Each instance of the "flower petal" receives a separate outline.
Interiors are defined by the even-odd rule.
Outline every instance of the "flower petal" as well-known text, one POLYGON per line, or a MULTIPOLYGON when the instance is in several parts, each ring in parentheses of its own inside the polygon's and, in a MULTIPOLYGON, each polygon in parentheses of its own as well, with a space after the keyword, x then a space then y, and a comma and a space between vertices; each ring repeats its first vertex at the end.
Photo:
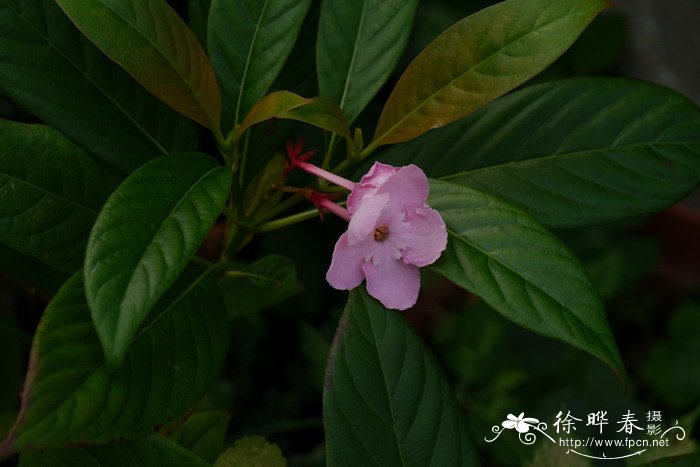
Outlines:
POLYGON ((352 191, 348 197, 347 202, 347 208, 352 215, 358 207, 360 202, 365 195, 373 194, 388 178, 397 172, 399 168, 377 162, 376 161, 367 174, 365 174, 352 191))
POLYGON ((401 222, 394 221, 389 226, 390 235, 388 238, 402 253, 403 260, 407 263, 422 267, 431 264, 437 260, 445 249, 447 244, 447 233, 445 224, 440 214, 435 210, 427 206, 408 212, 401 222))
POLYGON ((393 175, 387 178, 385 182, 376 190, 376 194, 389 193, 391 197, 390 208, 383 214, 390 219, 396 218, 402 212, 407 212, 425 206, 429 190, 429 185, 427 177, 420 168, 412 164, 401 168, 393 175))
POLYGON ((348 245, 354 245, 371 237, 377 225, 377 221, 390 199, 390 194, 382 194, 380 195, 371 195, 362 200, 357 209, 352 215, 349 224, 347 233, 348 235, 348 245))
POLYGON ((367 282, 367 290, 370 295, 377 299, 386 307, 392 309, 404 310, 412 306, 416 303, 420 287, 420 275, 418 267, 407 264, 400 260, 395 258, 393 251, 399 252, 388 242, 374 242, 381 247, 375 249, 375 253, 371 261, 362 264, 362 269, 365 274, 367 282))
POLYGON ((335 246, 330 267, 326 275, 326 278, 329 284, 336 289, 343 290, 350 290, 360 285, 365 276, 362 267, 367 247, 364 245, 349 245, 347 237, 349 234, 345 233, 340 237, 335 246))

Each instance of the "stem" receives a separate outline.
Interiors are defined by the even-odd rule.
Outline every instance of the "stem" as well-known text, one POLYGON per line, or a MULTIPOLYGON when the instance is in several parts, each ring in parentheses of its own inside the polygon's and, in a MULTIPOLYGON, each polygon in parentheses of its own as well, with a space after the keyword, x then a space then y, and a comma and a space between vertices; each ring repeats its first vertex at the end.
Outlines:
POLYGON ((350 161, 347 159, 334 168, 332 170, 333 173, 342 173, 351 165, 350 161))
POLYGON ((213 263, 205 259, 195 255, 190 259, 193 263, 206 267, 210 267, 213 263))
POLYGON ((295 224, 315 217, 319 214, 316 208, 272 221, 261 224, 255 229, 258 232, 266 232, 274 230, 295 224))
POLYGON ((243 144, 243 149, 241 157, 239 173, 239 182, 242 186, 244 183, 244 174, 246 166, 249 144, 250 136, 250 132, 246 132, 243 144))
POLYGON ((239 250, 248 243, 251 238, 251 228, 232 222, 229 222, 229 235, 226 246, 222 253, 222 259, 226 259, 234 257, 239 250))
POLYGON ((228 143, 226 139, 221 132, 221 131, 218 127, 212 130, 217 144, 224 152, 227 147, 227 143, 228 143))
POLYGON ((359 158, 358 160, 360 161, 366 158, 371 155, 378 146, 376 139, 375 141, 373 141, 366 147, 360 152, 359 158))
POLYGON ((266 220, 275 216, 295 206, 304 199, 299 194, 295 194, 284 201, 278 204, 265 216, 260 220, 266 220))

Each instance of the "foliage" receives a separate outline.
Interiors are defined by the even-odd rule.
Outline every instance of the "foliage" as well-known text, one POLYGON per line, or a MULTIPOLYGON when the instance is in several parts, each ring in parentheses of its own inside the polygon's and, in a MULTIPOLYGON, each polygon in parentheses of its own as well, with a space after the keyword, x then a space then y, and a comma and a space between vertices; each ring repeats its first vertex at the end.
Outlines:
MULTIPOLYGON (((417 0, 188 0, 0 0, 0 96, 13 107, 0 121, 0 271, 39 296, 41 313, 0 314, 3 378, 0 388, 0 458, 19 455, 19 465, 316 465, 477 465, 513 456, 532 461, 512 446, 496 453, 474 441, 511 406, 512 390, 528 376, 504 363, 520 352, 494 311, 519 326, 585 352, 611 368, 626 390, 639 384, 628 372, 605 306, 621 296, 653 265, 655 246, 646 239, 615 238, 592 249, 582 248, 595 230, 557 231, 636 219, 662 210, 687 196, 700 182, 700 108, 676 92, 654 84, 620 78, 586 77, 524 85, 530 79, 563 63, 587 72, 612 61, 583 30, 609 5, 605 0, 505 0, 455 22, 416 55, 411 52, 413 20, 423 7, 417 0), (423 274, 423 293, 415 309, 447 308, 442 319, 424 329, 415 315, 387 309, 359 286, 346 297, 329 292, 323 280, 339 230, 335 220, 309 226, 295 224, 317 217, 317 210, 299 208, 306 198, 324 213, 344 213, 341 187, 360 179, 376 160, 397 166, 416 164, 431 178, 428 204, 443 216, 448 248, 423 274), (465 292, 450 306, 439 305, 434 293, 446 284, 443 278, 465 292), (27 368, 20 401, 14 401, 24 360, 27 368), (301 137, 320 152, 301 153, 301 137), (311 444, 305 439, 280 435, 308 431, 311 444)), ((689 305, 673 316, 667 341, 656 345, 641 372, 654 393, 675 410, 690 411, 698 404, 696 360, 697 306, 689 305), (665 365, 681 354, 684 364, 665 365)), ((611 386, 606 374, 581 352, 535 339, 527 345, 555 345, 562 362, 575 362, 611 386)), ((618 23, 604 20, 593 25, 603 32, 618 23)))

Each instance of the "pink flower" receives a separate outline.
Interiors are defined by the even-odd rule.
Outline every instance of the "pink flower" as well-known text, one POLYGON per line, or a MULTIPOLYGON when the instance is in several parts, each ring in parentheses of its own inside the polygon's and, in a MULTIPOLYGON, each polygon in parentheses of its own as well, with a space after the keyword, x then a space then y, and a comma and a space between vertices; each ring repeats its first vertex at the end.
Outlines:
POLYGON ((301 194, 315 204, 320 213, 331 212, 348 221, 348 229, 339 239, 335 246, 331 264, 326 276, 327 280, 332 287, 342 290, 351 290, 366 280, 368 293, 388 308, 404 310, 416 304, 420 286, 419 268, 434 263, 446 248, 447 234, 443 219, 437 211, 429 207, 426 202, 429 191, 428 179, 421 169, 414 165, 395 167, 377 162, 357 184, 307 162, 315 152, 302 153, 303 141, 295 143, 287 143, 288 163, 285 171, 298 168, 351 191, 347 200, 347 209, 333 202, 329 195, 308 189, 299 190, 301 194))
POLYGON ((416 303, 420 286, 419 268, 434 263, 446 248, 447 238, 446 227, 439 213, 426 204, 429 188, 428 179, 418 166, 394 167, 376 162, 371 169, 353 188, 348 198, 347 206, 350 217, 348 229, 339 239, 335 246, 331 264, 326 277, 330 285, 337 289, 346 290, 353 289, 366 280, 368 293, 388 308, 403 310, 412 306, 416 303))

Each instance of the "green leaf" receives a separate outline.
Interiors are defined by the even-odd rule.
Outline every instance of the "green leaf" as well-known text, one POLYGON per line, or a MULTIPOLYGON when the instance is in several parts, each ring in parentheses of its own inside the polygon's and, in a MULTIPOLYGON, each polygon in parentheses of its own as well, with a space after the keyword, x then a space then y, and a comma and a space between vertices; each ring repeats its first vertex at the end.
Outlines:
POLYGON ((328 363, 323 401, 327 460, 329 466, 390 465, 430 465, 459 466, 478 465, 478 461, 457 401, 438 363, 400 313, 386 310, 360 287, 350 292, 349 300, 337 330, 328 363))
POLYGON ((368 148, 410 140, 433 128, 441 127, 466 115, 518 86, 541 71, 569 48, 588 23, 609 4, 605 0, 507 0, 461 20, 438 37, 412 62, 390 95, 380 117, 373 141, 368 148))
POLYGON ((355 119, 384 84, 397 64, 408 41, 418 0, 324 0, 321 7, 316 59, 320 94, 337 102, 350 123, 355 119))
POLYGON ((241 466, 254 467, 286 467, 287 463, 280 450, 276 445, 268 442, 263 437, 257 436, 241 438, 237 440, 233 448, 229 448, 223 453, 219 457, 214 464, 215 467, 237 467, 241 466))
POLYGON ((221 85, 224 102, 224 123, 225 127, 238 123, 267 92, 278 75, 292 49, 312 0, 213 0, 209 17, 208 44, 217 76, 221 85))
POLYGON ((700 363, 697 357, 700 351, 700 342, 697 338, 697 333, 700 328, 700 303, 688 302, 675 311, 671 317, 666 338, 652 347, 648 359, 642 369, 642 375, 648 386, 654 390, 654 394, 663 401, 665 405, 677 411, 689 410, 700 404, 700 363))
POLYGON ((86 250, 85 271, 86 295, 108 363, 116 365, 120 362, 137 330, 152 307, 183 270, 206 236, 210 228, 220 213, 228 194, 231 181, 230 168, 219 166, 211 157, 194 153, 163 156, 144 165, 123 182, 105 204, 92 229, 86 250))
POLYGON ((218 411, 195 413, 188 418, 185 423, 168 437, 181 446, 198 455, 209 462, 213 462, 224 449, 224 443, 227 430, 231 416, 228 412, 218 411))
POLYGON ((316 97, 310 103, 296 107, 280 114, 278 118, 290 119, 304 122, 335 133, 349 140, 351 139, 349 125, 342 112, 335 102, 325 97, 316 97))
POLYGON ((243 132, 253 125, 275 117, 278 117, 285 112, 301 106, 312 103, 312 99, 302 97, 287 91, 276 91, 259 100, 246 116, 242 123, 234 130, 234 140, 239 139, 243 132))
POLYGON ((289 258, 279 255, 269 255, 250 265, 232 265, 222 276, 218 282, 225 299, 229 316, 236 317, 254 313, 278 303, 300 292, 302 287, 298 279, 295 265, 289 258))
POLYGON ((79 466, 102 467, 205 467, 211 465, 203 459, 172 442, 158 435, 153 435, 127 442, 121 442, 94 447, 81 447, 64 449, 44 450, 23 452, 20 458, 20 467, 72 467, 79 466))
POLYGON ((689 100, 672 91, 652 84, 621 79, 585 78, 544 84, 524 89, 503 98, 451 126, 430 133, 412 142, 391 147, 380 159, 391 164, 417 163, 429 176, 465 185, 501 198, 524 209, 548 226, 559 227, 584 226, 625 219, 660 210, 683 198, 700 182, 700 109, 689 100))
POLYGON ((207 43, 207 26, 209 14, 211 7, 212 0, 188 0, 188 24, 193 33, 200 43, 206 47, 207 43))
POLYGON ((460 185, 432 180, 429 204, 441 213, 448 229, 448 244, 440 259, 432 266, 434 270, 456 284, 477 295, 502 315, 527 329, 563 342, 588 352, 608 365, 625 381, 624 368, 599 295, 581 263, 558 238, 526 213, 497 199, 460 185))
POLYGON ((118 371, 107 368, 85 298, 82 274, 78 272, 65 284, 45 311, 34 340, 21 411, 12 433, 0 447, 0 455, 17 449, 59 446, 82 443, 106 443, 118 438, 130 438, 146 435, 163 424, 179 417, 204 395, 222 365, 228 346, 229 327, 223 301, 215 283, 198 269, 192 268, 186 271, 158 304, 150 319, 140 330, 118 371))
POLYGON ((104 161, 125 172, 129 172, 159 154, 193 149, 196 145, 196 137, 192 123, 172 111, 140 86, 136 81, 102 53, 78 31, 53 0, 0 0, 0 55, 2 62, 0 69, 0 88, 22 107, 59 130, 79 145, 104 161))
POLYGON ((113 60, 120 65, 147 89, 174 109, 208 128, 218 132, 221 109, 219 89, 208 57, 192 32, 177 14, 162 0, 123 0, 116 2, 109 0, 55 0, 81 31, 113 60))
POLYGON ((52 128, 44 125, 31 125, 0 120, 0 201, 0 241, 20 252, 35 257, 60 270, 73 272, 81 267, 89 233, 100 209, 109 195, 120 181, 104 167, 52 128))
POLYGON ((316 61, 315 44, 316 46, 321 0, 314 0, 311 5, 302 25, 293 47, 285 63, 272 86, 271 90, 286 90, 294 92, 300 95, 311 95, 315 96, 319 94, 316 72, 316 61))

